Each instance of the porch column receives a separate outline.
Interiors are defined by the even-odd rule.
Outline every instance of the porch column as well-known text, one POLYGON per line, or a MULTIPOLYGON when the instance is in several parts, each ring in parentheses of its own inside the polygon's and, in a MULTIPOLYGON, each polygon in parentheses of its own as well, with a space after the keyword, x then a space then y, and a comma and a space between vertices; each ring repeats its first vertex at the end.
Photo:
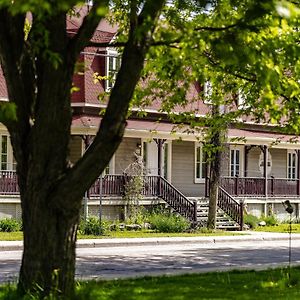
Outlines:
POLYGON ((268 186, 267 169, 268 153, 268 149, 267 145, 265 145, 263 146, 264 162, 264 166, 263 166, 265 182, 265 183, 264 189, 265 193, 266 198, 268 194, 268 186))
POLYGON ((251 146, 247 146, 246 144, 244 154, 244 177, 247 177, 248 175, 248 153, 250 152, 251 148, 251 146))
MULTIPOLYGON (((89 191, 88 189, 85 193, 83 201, 84 201, 83 205, 84 215, 84 220, 86 221, 88 217, 89 213, 88 209, 88 205, 89 191)), ((93 140, 94 137, 90 135, 84 135, 82 136, 81 136, 84 142, 84 153, 83 151, 82 156, 87 150, 91 144, 93 140)))
POLYGON ((297 150, 297 180, 298 178, 297 187, 297 195, 300 195, 300 150, 297 150))
POLYGON ((154 139, 155 143, 156 142, 158 149, 158 173, 157 171, 158 176, 162 176, 162 149, 164 142, 165 144, 166 139, 154 139))

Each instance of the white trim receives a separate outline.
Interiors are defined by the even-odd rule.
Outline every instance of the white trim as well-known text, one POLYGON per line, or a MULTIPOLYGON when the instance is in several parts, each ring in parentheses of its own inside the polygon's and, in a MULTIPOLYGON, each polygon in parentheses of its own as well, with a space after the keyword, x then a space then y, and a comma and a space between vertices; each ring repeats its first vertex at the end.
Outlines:
POLYGON ((297 153, 295 149, 291 150, 293 149, 288 149, 287 152, 286 169, 286 178, 291 179, 297 179, 298 177, 298 158, 299 160, 297 153), (294 154, 295 156, 295 178, 289 177, 289 154, 294 154))
MULTIPOLYGON (((113 78, 109 79, 109 59, 113 59, 112 64, 113 62, 113 68, 116 73, 115 72, 114 77, 116 76, 118 71, 117 68, 117 59, 120 59, 121 61, 121 57, 116 49, 111 48, 107 48, 106 50, 105 65, 105 75, 107 79, 105 81, 105 91, 108 92, 111 90, 113 86, 110 87, 109 84, 112 81, 115 81, 115 78, 113 78)), ((114 82, 113 83, 114 86, 114 82)))
MULTIPOLYGON (((195 142, 204 140, 203 134, 199 133, 199 135, 190 134, 186 133, 178 133, 180 132, 172 133, 164 131, 155 131, 132 129, 125 129, 124 137, 131 137, 149 139, 155 138, 159 138, 171 140, 176 140, 181 139, 184 141, 191 141, 195 142)), ((252 138, 247 138, 245 142, 241 140, 239 143, 241 145, 266 145, 271 148, 282 149, 300 149, 300 143, 281 142, 275 145, 273 145, 277 140, 273 138, 257 137, 250 137, 252 138)), ((74 135, 95 135, 98 130, 97 126, 84 127, 84 126, 73 127, 71 129, 71 133, 74 135)), ((236 143, 229 140, 236 138, 240 138, 241 137, 231 136, 227 139, 232 146, 236 143)))
POLYGON ((195 142, 194 145, 194 183, 205 183, 205 178, 203 178, 202 170, 203 160, 203 145, 201 143, 197 142, 195 142), (197 177, 197 149, 200 148, 200 178, 197 177))
POLYGON ((167 158, 168 160, 167 173, 168 177, 167 175, 167 180, 170 182, 172 182, 172 142, 171 140, 167 140, 166 142, 168 145, 168 154, 167 152, 168 158, 167 158))
POLYGON ((97 104, 82 102, 72 102, 71 105, 71 107, 88 107, 103 108, 101 107, 105 108, 108 106, 105 105, 97 104))
POLYGON ((233 144, 235 145, 230 145, 229 162, 229 176, 236 176, 231 174, 231 151, 234 151, 239 150, 239 172, 238 176, 241 177, 245 176, 244 175, 244 146, 242 145, 233 144))

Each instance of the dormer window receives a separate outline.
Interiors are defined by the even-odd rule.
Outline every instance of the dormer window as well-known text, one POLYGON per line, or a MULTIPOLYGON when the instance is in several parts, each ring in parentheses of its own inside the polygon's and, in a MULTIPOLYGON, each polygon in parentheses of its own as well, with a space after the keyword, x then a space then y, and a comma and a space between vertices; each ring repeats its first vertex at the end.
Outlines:
POLYGON ((117 51, 109 50, 107 51, 106 62, 106 90, 109 91, 114 85, 118 71, 119 71, 121 63, 121 57, 120 57, 118 52, 117 51))

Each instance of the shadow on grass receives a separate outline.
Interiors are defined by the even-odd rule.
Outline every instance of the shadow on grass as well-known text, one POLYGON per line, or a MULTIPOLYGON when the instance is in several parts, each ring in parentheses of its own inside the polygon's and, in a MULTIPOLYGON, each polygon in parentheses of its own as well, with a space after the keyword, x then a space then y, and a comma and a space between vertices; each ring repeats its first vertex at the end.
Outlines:
MULTIPOLYGON (((71 299, 78 300, 134 300, 167 299, 173 300, 214 299, 300 299, 300 285, 299 280, 300 272, 300 268, 291 268, 291 279, 288 275, 288 269, 275 269, 257 272, 255 271, 237 271, 176 276, 149 277, 127 280, 121 280, 78 282, 76 291, 76 295, 71 299)), ((22 298, 16 292, 15 286, 10 285, 0 287, 0 300, 30 299, 39 299, 29 295, 22 298)), ((56 297, 49 297, 45 299, 50 300, 58 299, 56 297)))
POLYGON ((122 280, 81 283, 78 287, 77 300, 89 299, 114 300, 120 299, 125 300, 172 299, 170 300, 187 299, 285 299, 300 299, 300 285, 298 280, 300 273, 300 268, 292 268, 293 277, 289 281, 287 269, 279 269, 259 272, 251 271, 244 272, 238 271, 216 273, 198 274, 179 276, 148 277, 132 280, 122 280))

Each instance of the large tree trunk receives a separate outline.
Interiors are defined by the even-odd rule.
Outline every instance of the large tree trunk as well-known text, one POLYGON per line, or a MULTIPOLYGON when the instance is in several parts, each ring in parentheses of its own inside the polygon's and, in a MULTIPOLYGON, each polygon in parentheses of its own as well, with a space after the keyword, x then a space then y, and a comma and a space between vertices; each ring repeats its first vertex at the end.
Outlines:
POLYGON ((31 28, 27 40, 24 35, 24 25, 26 13, 12 15, 8 7, 0 8, 0 61, 6 80, 9 99, 17 108, 16 120, 7 120, 6 125, 10 133, 13 150, 17 164, 22 210, 24 237, 24 248, 18 288, 23 293, 29 291, 47 295, 51 292, 68 297, 74 292, 76 228, 78 224, 81 205, 81 199, 85 192, 102 172, 120 143, 124 133, 128 108, 136 85, 140 77, 146 54, 150 46, 157 19, 165 1, 161 0, 153 1, 148 0, 144 4, 138 16, 137 2, 133 1, 128 39, 123 50, 121 67, 112 90, 104 117, 93 142, 80 160, 72 167, 68 167, 68 149, 72 117, 70 99, 73 71, 78 55, 89 42, 102 17, 98 13, 108 6, 108 1, 96 1, 74 36, 68 37, 66 27, 66 9, 59 10, 54 2, 51 13, 45 13, 39 16, 33 15, 31 28))
POLYGON ((221 170, 221 159, 223 148, 222 150, 226 129, 225 123, 221 121, 220 106, 219 104, 214 104, 212 107, 212 116, 215 120, 215 124, 212 124, 210 131, 210 139, 209 143, 212 147, 212 151, 210 154, 210 174, 209 197, 209 208, 208 215, 207 228, 212 229, 216 228, 217 209, 218 195, 218 191, 220 182, 221 170))
MULTIPOLYGON (((210 163, 210 174, 209 197, 209 210, 208 215, 207 228, 211 229, 215 229, 216 227, 217 210, 218 194, 218 190, 220 181, 221 159, 221 149, 219 148, 214 151, 213 156, 210 163)), ((220 147, 220 137, 219 133, 216 133, 212 139, 212 142, 214 146, 219 145, 220 147)))
POLYGON ((38 199, 26 199, 26 195, 22 200, 23 214, 24 240, 24 249, 19 281, 19 290, 23 293, 27 291, 41 293, 42 296, 47 295, 51 292, 55 294, 63 294, 70 297, 73 292, 74 288, 75 262, 76 231, 79 218, 79 208, 73 208, 73 212, 66 216, 60 211, 49 207, 48 202, 40 198, 37 194, 38 199))

